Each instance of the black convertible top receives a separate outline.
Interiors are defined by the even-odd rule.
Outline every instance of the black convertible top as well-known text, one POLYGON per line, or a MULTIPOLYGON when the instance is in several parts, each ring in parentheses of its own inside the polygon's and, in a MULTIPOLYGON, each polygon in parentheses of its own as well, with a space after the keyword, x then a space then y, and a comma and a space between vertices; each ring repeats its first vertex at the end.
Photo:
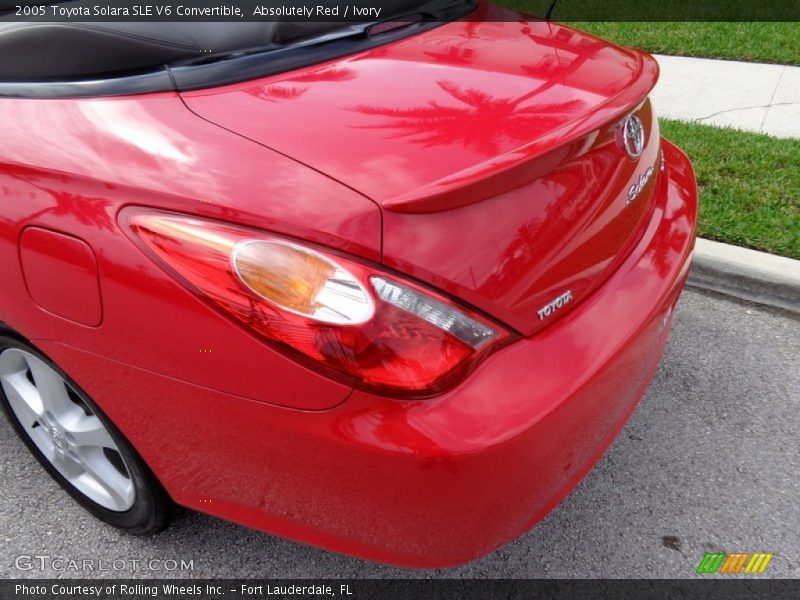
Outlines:
POLYGON ((17 22, 13 23, 0 23, 0 80, 38 81, 52 79, 69 79, 106 76, 155 67, 197 57, 274 44, 282 44, 343 28, 343 23, 247 22, 243 23, 227 22, 17 22))
MULTIPOLYGON (((395 20, 408 21, 404 27, 372 29, 376 23, 262 21, 258 22, 206 22, 186 21, 162 22, 14 22, 12 15, 0 19, 0 96, 29 97, 62 97, 128 94, 170 90, 200 89, 265 76, 334 58, 389 42, 463 16, 474 8, 476 0, 383 0, 386 17, 379 22, 395 20)), ((82 0, 57 3, 78 7, 82 0)))

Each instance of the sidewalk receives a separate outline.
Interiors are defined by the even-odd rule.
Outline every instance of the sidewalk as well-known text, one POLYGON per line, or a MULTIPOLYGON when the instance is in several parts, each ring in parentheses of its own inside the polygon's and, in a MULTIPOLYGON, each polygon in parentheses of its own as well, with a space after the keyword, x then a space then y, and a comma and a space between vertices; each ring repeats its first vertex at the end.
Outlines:
POLYGON ((800 67, 697 58, 656 55, 661 68, 661 77, 652 95, 656 112, 661 117, 721 126, 731 126, 742 130, 765 133, 781 138, 800 138, 800 67))
MULTIPOLYGON (((661 68, 660 80, 651 95, 657 114, 661 117, 720 126, 730 126, 747 131, 765 133, 780 138, 800 138, 800 67, 697 58, 656 55, 661 68)), ((698 238, 689 284, 800 314, 800 261, 698 238)))

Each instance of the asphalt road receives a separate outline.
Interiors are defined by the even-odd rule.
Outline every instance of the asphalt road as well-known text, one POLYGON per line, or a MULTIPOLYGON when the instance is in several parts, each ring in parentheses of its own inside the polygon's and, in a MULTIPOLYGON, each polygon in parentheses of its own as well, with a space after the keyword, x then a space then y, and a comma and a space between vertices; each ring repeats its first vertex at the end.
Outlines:
POLYGON ((98 573, 104 576, 259 577, 517 577, 691 577, 706 550, 775 552, 764 576, 800 578, 800 320, 691 290, 681 300, 673 333, 662 364, 641 406, 600 463, 558 508, 528 534, 479 561, 454 569, 418 572, 386 567, 317 550, 193 513, 181 513, 166 532, 150 538, 127 537, 89 517, 53 483, 27 453, 6 422, 0 418, 0 577, 75 577, 92 573, 15 568, 15 556, 38 555, 81 560, 125 560, 126 570, 98 573), (193 571, 132 571, 131 561, 152 559, 193 561, 193 571))

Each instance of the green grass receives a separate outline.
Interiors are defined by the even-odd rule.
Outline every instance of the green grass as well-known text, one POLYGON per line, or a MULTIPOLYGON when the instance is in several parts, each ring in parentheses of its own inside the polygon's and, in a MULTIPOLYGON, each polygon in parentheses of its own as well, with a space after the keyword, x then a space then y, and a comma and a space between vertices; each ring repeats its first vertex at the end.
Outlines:
POLYGON ((794 22, 573 22, 568 25, 594 34, 623 46, 628 46, 664 54, 800 65, 800 23, 794 22))
MULTIPOLYGON (((699 234, 704 237, 800 259, 800 140, 788 140, 699 124, 661 120, 662 134, 676 143, 690 156, 696 169, 700 191, 700 211, 699 234)), ((654 53, 800 65, 800 22, 710 22, 569 22, 571 26, 590 32, 620 45, 640 48, 654 53)), ((538 0, 495 0, 498 4, 540 15, 549 3, 538 0)), ((572 14, 580 14, 584 4, 591 9, 594 0, 576 0, 572 14)), ((676 9, 668 0, 664 0, 663 17, 676 9)), ((743 10, 752 5, 736 5, 737 0, 731 0, 731 10, 743 10)), ((604 9, 602 5, 597 5, 601 15, 604 9)))
MULTIPOLYGON (((559 0, 553 14, 553 19, 594 34, 623 46, 635 47, 656 53, 760 62, 800 65, 800 22, 786 22, 790 19, 796 19, 797 9, 793 2, 738 0, 705 0, 700 2, 685 0, 662 0, 657 3, 644 3, 638 0, 559 0), (625 22, 626 17, 634 22, 625 22)), ((540 16, 545 15, 552 0, 492 0, 496 3, 512 9, 540 16)))
POLYGON ((692 160, 696 170, 700 193, 700 211, 699 234, 703 237, 800 259, 800 140, 778 139, 765 135, 742 132, 731 129, 661 119, 661 133, 682 148, 692 160))

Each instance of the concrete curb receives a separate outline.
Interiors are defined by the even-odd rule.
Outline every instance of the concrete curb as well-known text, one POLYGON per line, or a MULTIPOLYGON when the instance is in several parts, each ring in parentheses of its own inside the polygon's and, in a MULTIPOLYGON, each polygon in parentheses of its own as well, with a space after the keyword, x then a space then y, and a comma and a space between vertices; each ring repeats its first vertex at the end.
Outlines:
POLYGON ((749 301, 783 309, 800 315, 800 261, 704 239, 697 238, 693 260, 688 282, 690 286, 714 291, 749 301))

